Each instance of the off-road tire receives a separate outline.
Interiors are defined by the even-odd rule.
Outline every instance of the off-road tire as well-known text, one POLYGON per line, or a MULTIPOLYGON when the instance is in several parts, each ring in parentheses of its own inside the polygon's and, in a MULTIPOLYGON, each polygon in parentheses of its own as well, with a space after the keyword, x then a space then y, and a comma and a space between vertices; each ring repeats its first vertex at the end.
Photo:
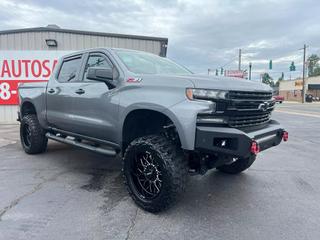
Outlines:
POLYGON ((34 114, 28 114, 24 116, 23 115, 20 126, 20 138, 22 146, 24 150, 27 154, 35 154, 44 152, 47 148, 47 145, 48 139, 46 138, 44 129, 40 126, 37 116, 34 114), (29 138, 27 141, 26 134, 26 127, 28 127, 30 135, 29 134, 29 138))
POLYGON ((231 174, 237 174, 242 172, 247 169, 252 165, 256 158, 254 155, 246 158, 239 158, 234 162, 230 164, 227 164, 217 167, 218 170, 224 173, 231 174))
POLYGON ((184 159, 182 150, 174 143, 165 137, 160 135, 150 135, 148 136, 141 137, 132 141, 127 148, 124 154, 123 161, 123 173, 128 192, 136 204, 143 209, 149 212, 153 212, 153 213, 162 211, 173 205, 178 199, 180 195, 185 189, 187 174, 187 163, 184 159), (138 191, 132 175, 134 170, 134 161, 136 161, 137 152, 141 151, 141 149, 146 150, 154 155, 157 162, 161 167, 159 167, 162 171, 162 182, 160 190, 157 196, 152 199, 146 199, 138 191))

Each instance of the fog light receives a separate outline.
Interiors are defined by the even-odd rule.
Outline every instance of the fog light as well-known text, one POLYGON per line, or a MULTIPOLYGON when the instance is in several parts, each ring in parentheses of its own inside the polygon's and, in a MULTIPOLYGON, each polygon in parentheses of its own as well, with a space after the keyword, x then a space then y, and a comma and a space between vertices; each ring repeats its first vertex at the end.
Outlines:
POLYGON ((288 141, 288 132, 287 131, 283 131, 283 133, 282 137, 283 141, 288 141))
POLYGON ((257 154, 260 152, 260 148, 257 142, 256 141, 252 141, 250 150, 251 152, 252 153, 256 155, 257 154))
POLYGON ((224 118, 218 117, 213 116, 215 115, 207 116, 203 116, 199 115, 197 119, 197 123, 217 124, 221 124, 226 123, 226 120, 224 118))

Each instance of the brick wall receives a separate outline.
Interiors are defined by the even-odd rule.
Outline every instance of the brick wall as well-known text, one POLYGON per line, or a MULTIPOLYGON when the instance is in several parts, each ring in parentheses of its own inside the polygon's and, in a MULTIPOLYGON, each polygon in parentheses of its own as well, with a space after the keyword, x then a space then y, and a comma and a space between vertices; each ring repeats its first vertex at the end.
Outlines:
POLYGON ((285 100, 290 101, 301 101, 302 97, 301 99, 301 90, 294 90, 290 91, 284 90, 286 91, 281 91, 280 90, 279 95, 284 97, 285 100))

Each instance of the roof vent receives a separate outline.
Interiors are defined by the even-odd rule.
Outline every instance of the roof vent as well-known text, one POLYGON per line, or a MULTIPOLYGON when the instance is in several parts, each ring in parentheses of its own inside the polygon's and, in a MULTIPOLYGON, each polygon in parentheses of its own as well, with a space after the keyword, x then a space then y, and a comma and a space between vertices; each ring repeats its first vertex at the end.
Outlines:
POLYGON ((58 25, 54 24, 49 24, 48 23, 47 28, 57 29, 61 29, 60 28, 58 25))

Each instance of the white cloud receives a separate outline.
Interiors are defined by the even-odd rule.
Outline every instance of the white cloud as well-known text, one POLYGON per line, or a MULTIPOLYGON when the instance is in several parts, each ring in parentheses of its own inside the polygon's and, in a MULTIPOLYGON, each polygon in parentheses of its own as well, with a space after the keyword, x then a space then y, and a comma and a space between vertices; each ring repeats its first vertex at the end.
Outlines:
POLYGON ((301 69, 302 59, 301 54, 298 50, 305 43, 310 45, 309 52, 319 53, 320 45, 320 30, 319 26, 320 16, 318 12, 320 2, 309 0, 302 1, 296 0, 269 1, 261 0, 254 1, 244 0, 235 1, 231 0, 205 0, 201 1, 189 0, 121 0, 113 1, 93 0, 89 1, 69 0, 57 0, 53 1, 41 0, 0 0, 0 19, 2 29, 8 29, 44 26, 48 24, 56 24, 63 28, 132 34, 160 36, 169 38, 168 55, 190 68, 196 72, 204 72, 209 68, 217 68, 226 64, 226 68, 236 68, 238 49, 243 48, 243 67, 247 68, 249 61, 253 63, 254 71, 266 71, 269 60, 273 60, 275 72, 288 71, 288 63, 295 61, 297 69, 301 69))

